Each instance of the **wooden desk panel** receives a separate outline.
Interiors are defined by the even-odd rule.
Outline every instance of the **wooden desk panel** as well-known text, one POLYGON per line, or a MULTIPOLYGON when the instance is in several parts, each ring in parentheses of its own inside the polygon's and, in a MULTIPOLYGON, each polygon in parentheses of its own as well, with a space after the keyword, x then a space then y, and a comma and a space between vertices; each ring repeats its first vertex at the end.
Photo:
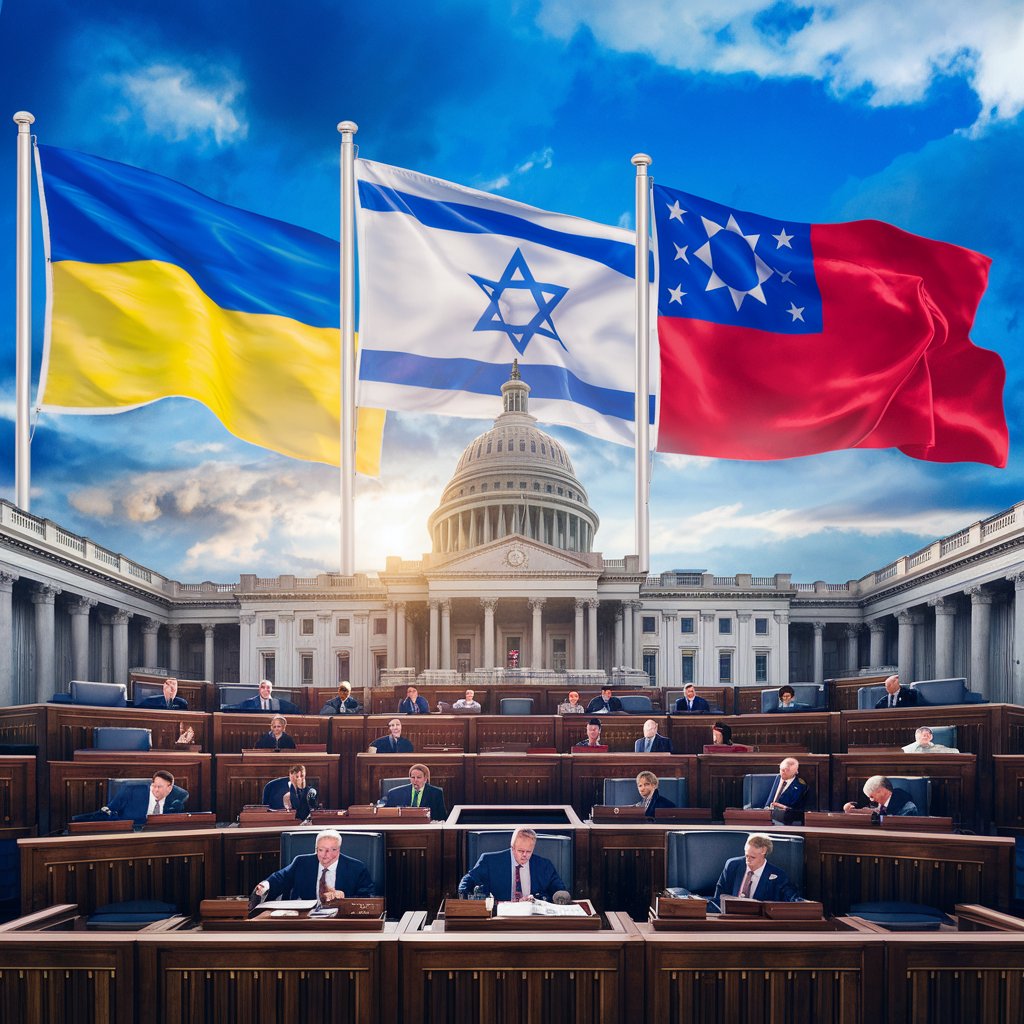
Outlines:
POLYGON ((14 932, 0 935, 0 1022, 88 1021, 94 1024, 131 1024, 135 1019, 135 999, 136 987, 134 938, 126 935, 71 933, 62 934, 14 932))
MULTIPOLYGON (((212 720, 212 751, 218 754, 239 753, 244 750, 254 748, 257 741, 269 732, 270 721, 276 712, 253 712, 216 713, 210 716, 212 720)), ((329 723, 327 717, 286 715, 287 725, 286 732, 298 744, 327 744, 329 723)), ((296 751, 284 751, 285 756, 296 756, 296 751)))
POLYGON ((830 752, 833 723, 840 716, 827 712, 801 712, 778 714, 754 714, 738 716, 676 715, 671 717, 669 727, 674 751, 678 753, 701 753, 704 745, 712 742, 711 727, 715 721, 721 720, 731 727, 733 742, 756 746, 764 744, 777 749, 780 744, 789 744, 795 749, 824 754, 830 752))
POLYGON ((190 793, 187 811, 212 810, 213 778, 211 754, 140 752, 136 754, 110 751, 106 757, 67 762, 55 761, 49 763, 49 832, 63 828, 74 815, 97 810, 107 802, 107 780, 113 778, 136 778, 151 777, 156 770, 165 769, 173 773, 176 783, 190 793))
POLYGON ((994 809, 994 819, 996 826, 1000 828, 1024 830, 1024 755, 998 755, 993 758, 994 809))
POLYGON ((961 752, 977 754, 979 765, 985 766, 1000 743, 999 730, 1003 705, 950 705, 938 707, 917 707, 844 712, 841 717, 841 727, 833 753, 846 753, 853 747, 876 747, 899 748, 914 741, 916 727, 923 726, 957 725, 957 747, 961 752))
POLYGON ((595 717, 602 723, 601 743, 608 746, 610 752, 633 753, 636 740, 643 737, 643 723, 649 719, 656 721, 660 735, 668 736, 669 721, 668 716, 623 714, 615 714, 562 716, 563 750, 568 754, 577 742, 585 741, 587 737, 586 728, 590 718, 595 717))
POLYGON ((195 736, 194 742, 207 751, 211 750, 210 716, 202 712, 158 711, 71 705, 47 705, 45 710, 46 718, 46 750, 48 759, 69 761, 73 758, 75 750, 93 748, 93 727, 107 726, 151 729, 153 750, 173 750, 180 734, 179 724, 183 723, 193 728, 195 736))
POLYGON ((86 916, 103 904, 136 899, 154 899, 176 904, 183 913, 196 914, 201 899, 218 894, 221 873, 219 833, 213 829, 188 832, 104 834, 19 840, 22 875, 22 913, 28 913, 61 903, 76 903, 86 916))
MULTIPOLYGON (((952 817, 955 825, 977 830, 991 818, 991 802, 987 791, 983 799, 979 798, 975 756, 971 754, 913 754, 886 752, 859 751, 855 753, 837 754, 832 756, 832 779, 831 810, 840 811, 848 800, 864 805, 863 783, 872 775, 879 774, 901 777, 928 776, 931 780, 931 815, 952 817)), ((923 815, 926 808, 918 808, 923 815)))
POLYGON ((479 753, 489 747, 495 747, 506 743, 525 744, 534 747, 553 747, 558 750, 562 750, 562 723, 558 716, 541 715, 525 716, 478 715, 467 717, 469 726, 467 751, 479 753))
MULTIPOLYGON (((785 755, 775 753, 701 754, 698 759, 699 792, 691 800, 694 806, 711 807, 713 819, 721 820, 725 808, 743 808, 743 777, 747 774, 777 774, 779 764, 785 755)), ((798 754, 800 777, 807 781, 812 790, 806 809, 817 810, 827 808, 830 792, 830 757, 825 754, 798 754)))
POLYGON ((456 804, 477 802, 472 790, 472 774, 465 766, 466 755, 453 753, 437 754, 390 754, 360 753, 356 759, 356 795, 355 802, 360 804, 375 803, 380 799, 380 780, 387 778, 407 778, 409 769, 413 764, 422 763, 430 767, 431 783, 444 789, 446 804, 449 810, 456 804))
MULTIPOLYGON (((220 710, 216 703, 216 687, 212 682, 201 680, 190 680, 179 677, 175 677, 178 681, 177 695, 186 700, 191 711, 206 712, 220 710)), ((135 682, 141 682, 162 686, 167 676, 144 673, 130 672, 129 698, 135 700, 135 682)))
POLYGON ((826 690, 829 695, 829 706, 832 711, 858 710, 858 690, 863 687, 883 684, 888 674, 874 675, 837 678, 825 681, 826 690))
POLYGON ((45 755, 46 731, 46 705, 24 705, 15 707, 7 707, 3 709, 3 715, 0 719, 0 742, 7 744, 26 744, 39 746, 41 754, 45 755))
POLYGON ((341 807, 347 807, 356 801, 356 773, 355 768, 357 755, 366 751, 371 738, 367 738, 366 719, 363 715, 342 715, 328 717, 328 751, 341 756, 341 766, 339 798, 341 807))
POLYGON ((999 724, 993 730, 997 737, 1002 740, 1002 745, 994 748, 992 753, 1015 754, 1024 754, 1024 708, 1014 705, 997 705, 999 717, 999 724))
POLYGON ((472 775, 472 789, 475 803, 505 805, 559 804, 563 802, 565 762, 565 755, 537 754, 495 754, 466 755, 466 773, 472 775))
POLYGON ((0 755, 0 828, 27 828, 35 826, 37 822, 36 795, 36 757, 27 755, 0 755))
POLYGON ((589 875, 581 894, 592 900, 596 908, 604 912, 623 911, 636 921, 645 920, 656 896, 665 887, 666 867, 667 833, 678 829, 651 823, 630 826, 589 824, 586 830, 589 840, 589 875))
POLYGON ((339 756, 334 754, 287 751, 277 753, 260 751, 252 754, 215 754, 216 787, 214 798, 219 821, 235 821, 245 804, 261 804, 263 787, 272 779, 287 776, 289 767, 295 763, 302 763, 307 769, 307 785, 316 787, 322 804, 327 807, 338 807, 339 756))
POLYGON ((650 770, 660 777, 686 778, 688 782, 689 800, 690 806, 704 806, 698 802, 697 757, 668 754, 640 754, 631 752, 627 754, 581 754, 568 756, 568 800, 583 820, 589 817, 593 806, 603 801, 603 782, 605 778, 621 778, 634 779, 641 771, 650 770))
POLYGON ((365 723, 365 750, 376 739, 389 735, 388 724, 393 718, 400 718, 403 726, 402 737, 411 741, 415 750, 421 751, 424 746, 440 746, 453 748, 460 751, 469 751, 469 721, 475 716, 433 714, 393 715, 386 716, 368 716, 365 723))

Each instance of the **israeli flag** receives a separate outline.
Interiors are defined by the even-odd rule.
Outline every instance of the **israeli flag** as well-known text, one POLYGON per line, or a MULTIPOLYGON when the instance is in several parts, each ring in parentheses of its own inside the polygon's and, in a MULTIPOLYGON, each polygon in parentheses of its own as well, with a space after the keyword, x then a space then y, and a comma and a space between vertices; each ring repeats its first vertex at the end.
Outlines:
MULTIPOLYGON (((542 422, 572 427, 603 439, 629 445, 634 444, 634 404, 635 238, 631 232, 539 209, 396 167, 357 160, 360 303, 358 404, 365 406, 475 418, 494 418, 500 391, 516 358, 523 378, 531 387, 530 412, 542 422)), ((654 423, 654 395, 648 403, 654 423)), ((658 390, 652 366, 652 393, 658 390)))

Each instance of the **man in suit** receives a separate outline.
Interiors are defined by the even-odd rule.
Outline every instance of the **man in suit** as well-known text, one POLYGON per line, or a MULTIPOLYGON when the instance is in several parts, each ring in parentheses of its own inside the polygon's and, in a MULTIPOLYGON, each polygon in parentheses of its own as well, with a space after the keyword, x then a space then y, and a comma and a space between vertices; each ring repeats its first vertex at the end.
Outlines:
POLYGON ((659 808, 674 808, 676 805, 660 794, 658 786, 658 778, 652 771, 641 771, 636 778, 636 783, 641 800, 633 806, 644 807, 645 817, 655 818, 655 811, 659 808))
POLYGON ((534 854, 538 834, 533 829, 519 828, 513 832, 510 850, 482 854, 468 873, 463 876, 458 888, 460 897, 467 898, 477 886, 500 901, 533 900, 538 897, 549 900, 557 893, 568 893, 568 888, 558 875, 554 865, 545 858, 534 854))
POLYGON ((895 707, 904 707, 917 706, 918 700, 917 692, 909 688, 900 685, 899 676, 894 674, 888 677, 884 682, 886 694, 876 702, 875 709, 895 707))
POLYGON ((163 681, 163 696, 150 696, 135 704, 135 707, 142 709, 165 709, 188 710, 188 703, 184 698, 177 696, 178 682, 176 678, 170 677, 163 681))
POLYGON ((601 732, 601 723, 597 718, 591 718, 586 727, 586 738, 575 743, 573 747, 603 747, 601 732))
POLYGON ((706 714, 711 712, 709 703, 703 698, 697 695, 694 684, 689 684, 684 687, 684 696, 679 698, 675 703, 675 712, 685 714, 706 714))
POLYGON ((407 714, 429 714, 429 707, 426 698, 419 696, 417 687, 413 686, 408 686, 406 697, 401 701, 398 709, 398 713, 407 714))
POLYGON ((443 789, 429 784, 430 772, 428 767, 422 764, 415 764, 410 767, 408 775, 411 784, 391 789, 387 794, 385 802, 387 807, 429 807, 432 821, 444 821, 448 816, 443 789))
POLYGON ((804 810, 811 791, 806 781, 799 777, 799 764, 796 758, 786 757, 779 763, 779 775, 773 782, 764 806, 772 811, 772 820, 778 824, 802 824, 804 819, 804 810))
POLYGON ((282 715, 274 715, 271 720, 269 732, 260 737, 255 744, 255 749, 268 749, 276 751, 287 749, 295 749, 296 745, 293 739, 286 731, 287 721, 282 715))
POLYGON ((648 719, 643 726, 643 736, 635 741, 634 751, 638 753, 672 753, 672 745, 669 738, 659 735, 657 723, 652 719, 648 719))
POLYGON ((854 802, 845 803, 843 810, 847 813, 863 813, 869 811, 880 819, 886 816, 919 816, 921 812, 906 791, 895 787, 889 779, 881 774, 868 778, 863 787, 863 793, 870 802, 868 808, 858 808, 854 802))
POLYGON ((289 785, 283 796, 283 805, 285 809, 294 811, 296 819, 304 822, 319 803, 316 789, 307 785, 305 765, 297 764, 289 767, 289 785))
POLYGON ((286 867, 272 874, 255 887, 255 894, 261 897, 293 899, 315 899, 322 903, 338 899, 374 896, 373 883, 365 865, 357 859, 339 854, 342 838, 338 830, 326 829, 317 834, 314 854, 299 855, 286 867))
POLYGON ((176 794, 173 775, 165 770, 158 770, 153 775, 149 791, 138 785, 122 786, 108 805, 103 806, 99 811, 75 816, 72 821, 132 820, 138 825, 144 825, 149 814, 184 813, 189 794, 179 787, 176 794))
POLYGON ((357 699, 352 696, 352 686, 347 680, 339 683, 337 696, 328 700, 320 710, 319 715, 358 714, 362 709, 357 699))
POLYGON ((293 703, 287 700, 272 697, 273 685, 269 680, 264 679, 259 682, 259 692, 257 696, 248 699, 234 706, 230 706, 229 710, 246 712, 255 711, 276 711, 295 714, 299 714, 299 708, 293 703))
POLYGON ((773 843, 770 836, 755 833, 749 835, 744 848, 744 856, 732 858, 727 861, 717 883, 712 903, 719 908, 721 896, 737 896, 765 901, 797 902, 799 898, 795 888, 782 869, 767 861, 773 849, 773 843))
POLYGON ((933 731, 927 725, 916 728, 915 735, 915 741, 901 748, 907 753, 959 753, 959 749, 933 742, 933 731))
POLYGON ((586 711, 587 714, 599 714, 617 712, 622 712, 622 705, 619 698, 612 696, 612 687, 606 686, 600 690, 600 695, 592 699, 588 705, 586 711))
POLYGON ((407 739, 402 737, 402 720, 394 718, 388 723, 389 735, 378 738, 371 743, 369 751, 379 753, 412 753, 414 749, 412 743, 407 739))

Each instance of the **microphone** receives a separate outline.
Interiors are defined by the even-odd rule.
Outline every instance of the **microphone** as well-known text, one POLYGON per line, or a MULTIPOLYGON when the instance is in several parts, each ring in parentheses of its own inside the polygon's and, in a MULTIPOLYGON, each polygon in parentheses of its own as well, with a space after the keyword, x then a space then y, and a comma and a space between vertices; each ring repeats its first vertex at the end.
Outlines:
POLYGON ((319 806, 317 789, 313 787, 309 787, 307 791, 307 804, 311 811, 315 809, 319 806))
POLYGON ((567 890, 560 890, 553 893, 551 902, 557 905, 567 905, 573 903, 571 895, 567 890))

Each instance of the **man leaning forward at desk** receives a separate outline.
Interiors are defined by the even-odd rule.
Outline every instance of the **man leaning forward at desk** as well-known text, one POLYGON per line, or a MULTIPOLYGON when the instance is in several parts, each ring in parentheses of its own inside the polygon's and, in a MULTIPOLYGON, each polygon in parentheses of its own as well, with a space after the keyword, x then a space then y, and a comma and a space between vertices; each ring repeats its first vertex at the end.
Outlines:
POLYGON ((256 885, 254 893, 262 898, 315 899, 323 903, 345 898, 374 897, 372 880, 364 864, 357 859, 340 854, 342 835, 334 829, 325 829, 317 834, 314 854, 299 855, 286 867, 281 869, 256 885))
POLYGON ((717 883, 712 902, 715 910, 719 908, 721 896, 735 896, 763 901, 796 902, 800 900, 797 891, 781 868, 768 862, 767 858, 773 850, 773 843, 770 836, 754 833, 749 835, 744 848, 744 856, 732 858, 727 861, 717 883))
POLYGON ((476 888, 500 901, 532 901, 537 898, 566 903, 571 901, 570 893, 551 861, 534 853, 538 835, 533 829, 517 828, 513 833, 509 851, 500 851, 482 854, 474 866, 461 880, 458 891, 461 898, 468 898, 476 888))
POLYGON ((863 792, 870 802, 869 807, 865 809, 859 808, 853 801, 845 803, 843 810, 847 813, 864 813, 871 812, 880 819, 886 816, 919 816, 920 812, 909 793, 902 789, 895 787, 889 779, 882 775, 871 776, 864 784, 863 792))

